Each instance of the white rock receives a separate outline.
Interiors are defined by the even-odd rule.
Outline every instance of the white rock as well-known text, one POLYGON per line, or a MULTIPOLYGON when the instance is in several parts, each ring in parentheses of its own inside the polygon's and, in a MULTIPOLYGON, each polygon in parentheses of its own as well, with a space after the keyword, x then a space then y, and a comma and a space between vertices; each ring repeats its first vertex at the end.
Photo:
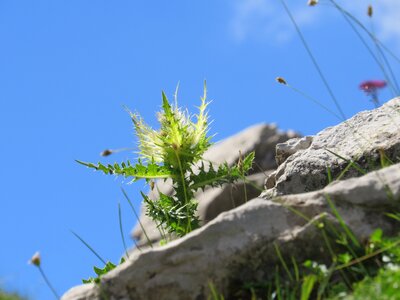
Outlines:
POLYGON ((306 137, 298 138, 294 138, 287 141, 283 143, 280 143, 276 145, 276 159, 277 165, 281 165, 289 156, 295 153, 300 150, 304 150, 308 148, 311 145, 313 138, 312 136, 304 136, 306 137))
POLYGON ((236 298, 238 289, 244 282, 255 282, 267 279, 274 275, 276 265, 281 263, 274 247, 278 246, 283 257, 288 262, 293 255, 299 263, 304 259, 323 260, 330 256, 321 233, 316 224, 330 222, 339 231, 340 227, 332 216, 332 211, 327 201, 327 194, 343 219, 360 241, 366 239, 374 229, 381 228, 385 234, 393 234, 398 232, 398 225, 384 215, 398 204, 394 199, 400 199, 400 164, 370 173, 364 176, 336 182, 319 191, 294 195, 282 196, 273 200, 257 198, 235 209, 221 214, 203 227, 178 240, 172 241, 168 245, 139 253, 133 258, 103 277, 102 284, 98 286, 83 286, 74 288, 64 295, 62 300, 102 299, 100 294, 110 300, 135 299, 206 299, 210 295, 209 282, 213 284, 216 290, 228 299, 236 298), (309 222, 293 212, 295 210, 310 218, 309 222))
MULTIPOLYGON (((328 166, 334 179, 345 169, 349 162, 343 159, 355 161, 362 169, 371 170, 379 168, 380 150, 383 150, 386 156, 395 162, 400 156, 400 98, 395 98, 376 110, 360 112, 350 119, 336 126, 327 128, 313 137, 311 145, 304 149, 296 149, 295 153, 291 154, 266 181, 267 190, 263 195, 267 197, 299 193, 317 190, 328 184, 328 166)), ((343 178, 348 178, 362 175, 354 168, 350 168, 343 178)), ((289 149, 292 142, 288 141, 283 145, 289 149)), ((278 153, 278 160, 286 155, 278 153)), ((296 145, 301 140, 297 139, 292 143, 296 145)), ((278 146, 277 152, 281 151, 283 146, 278 146)))

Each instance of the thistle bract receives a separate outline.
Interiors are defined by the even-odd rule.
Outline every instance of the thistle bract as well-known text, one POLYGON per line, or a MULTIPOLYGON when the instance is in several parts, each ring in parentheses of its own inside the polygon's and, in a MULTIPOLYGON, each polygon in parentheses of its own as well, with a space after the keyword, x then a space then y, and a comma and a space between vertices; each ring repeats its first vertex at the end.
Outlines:
POLYGON ((163 164, 173 168, 178 169, 180 164, 185 167, 190 164, 199 160, 210 145, 210 138, 207 137, 208 127, 208 116, 205 110, 208 104, 206 101, 206 87, 204 87, 204 92, 199 109, 199 113, 195 117, 197 121, 192 121, 193 117, 189 113, 178 108, 176 103, 174 106, 170 104, 164 92, 162 94, 162 105, 163 111, 158 113, 158 120, 161 125, 159 131, 155 130, 148 126, 138 114, 134 113, 130 113, 139 142, 139 155, 142 159, 163 164))

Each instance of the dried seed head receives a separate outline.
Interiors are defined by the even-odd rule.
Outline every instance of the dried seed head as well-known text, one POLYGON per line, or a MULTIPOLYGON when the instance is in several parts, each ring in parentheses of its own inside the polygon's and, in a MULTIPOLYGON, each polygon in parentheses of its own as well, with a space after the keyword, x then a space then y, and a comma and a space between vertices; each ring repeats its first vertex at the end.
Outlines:
POLYGON ((36 252, 32 257, 29 262, 29 263, 34 265, 38 267, 39 267, 41 263, 41 259, 40 254, 39 252, 36 252))
POLYGON ((370 17, 372 17, 373 13, 373 9, 372 5, 370 5, 368 6, 367 15, 370 17))
POLYGON ((309 0, 308 2, 308 6, 314 6, 318 4, 318 0, 309 0))
POLYGON ((100 153, 101 156, 105 157, 110 155, 114 152, 112 150, 108 149, 105 150, 100 153))
POLYGON ((282 84, 287 85, 287 83, 285 79, 281 77, 277 77, 276 80, 278 83, 282 84))

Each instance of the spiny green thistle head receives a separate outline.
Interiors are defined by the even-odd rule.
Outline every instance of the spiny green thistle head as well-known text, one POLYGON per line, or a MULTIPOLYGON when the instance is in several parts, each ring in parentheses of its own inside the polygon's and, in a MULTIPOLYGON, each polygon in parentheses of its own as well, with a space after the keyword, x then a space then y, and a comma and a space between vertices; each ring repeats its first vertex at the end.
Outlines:
POLYGON ((198 115, 190 115, 187 110, 184 110, 178 107, 176 101, 174 105, 170 104, 164 92, 162 94, 162 110, 158 114, 158 120, 160 124, 160 130, 155 130, 145 123, 143 119, 136 113, 130 113, 139 142, 139 157, 145 160, 157 162, 172 167, 177 167, 178 160, 187 166, 199 160, 210 145, 210 139, 207 135, 209 129, 208 114, 206 110, 209 103, 205 101, 207 96, 206 85, 204 83, 204 94, 201 98, 198 115))

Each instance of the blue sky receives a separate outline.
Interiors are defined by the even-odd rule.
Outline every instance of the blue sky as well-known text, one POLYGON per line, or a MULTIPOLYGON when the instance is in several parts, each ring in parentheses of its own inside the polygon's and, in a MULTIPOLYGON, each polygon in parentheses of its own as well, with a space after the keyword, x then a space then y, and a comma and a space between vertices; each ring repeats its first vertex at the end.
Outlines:
MULTIPOLYGON (((124 251, 119 232, 117 204, 121 201, 126 238, 136 221, 120 191, 121 186, 125 188, 138 208, 140 204, 140 190, 147 190, 143 182, 126 186, 126 181, 95 173, 77 164, 73 160, 112 162, 135 158, 134 154, 126 151, 103 159, 98 154, 106 148, 136 147, 130 119, 123 106, 140 112, 146 121, 156 127, 155 113, 160 109, 162 89, 171 99, 176 86, 180 82, 179 103, 193 112, 202 94, 203 80, 207 79, 212 123, 211 132, 217 141, 259 122, 276 123, 284 130, 293 129, 305 134, 314 134, 326 127, 337 124, 338 120, 315 104, 274 81, 277 76, 283 76, 292 85, 310 95, 331 109, 335 108, 281 5, 278 0, 128 1, 101 1, 62 0, 10 1, 2 0, 0 4, 0 131, 2 164, 0 198, 0 235, 3 243, 0 249, 0 285, 9 290, 16 290, 33 299, 54 299, 38 272, 26 263, 35 251, 40 251, 44 270, 60 294, 93 274, 92 266, 101 264, 69 231, 74 230, 106 258, 116 262, 124 251)), ((373 106, 358 88, 360 81, 371 79, 384 79, 378 67, 340 15, 327 4, 309 8, 304 1, 287 0, 347 117, 373 106)), ((396 0, 358 1, 346 5, 349 10, 372 27, 365 15, 368 4, 373 3, 375 10, 373 27, 379 38, 397 54, 400 48, 400 2, 396 0)), ((383 103, 393 96, 387 88, 379 95, 383 103)), ((394 73, 398 73, 399 65, 392 61, 394 73)))

